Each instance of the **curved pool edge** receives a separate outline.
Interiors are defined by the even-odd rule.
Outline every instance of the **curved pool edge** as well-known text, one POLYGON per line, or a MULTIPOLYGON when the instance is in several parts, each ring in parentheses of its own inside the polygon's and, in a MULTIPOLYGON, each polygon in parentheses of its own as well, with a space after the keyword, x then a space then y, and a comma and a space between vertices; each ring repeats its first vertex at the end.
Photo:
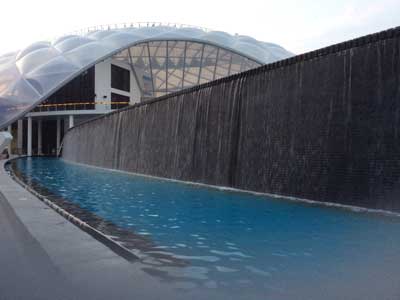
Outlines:
POLYGON ((212 185, 198 182, 188 181, 156 176, 140 173, 130 172, 122 170, 106 168, 67 160, 61 157, 57 158, 68 163, 91 168, 113 172, 121 174, 125 174, 133 176, 139 176, 151 179, 163 181, 172 182, 193 186, 211 189, 213 190, 224 191, 243 194, 272 198, 278 200, 323 207, 344 210, 350 212, 371 214, 380 216, 400 218, 400 212, 396 212, 388 210, 368 208, 331 202, 326 202, 290 196, 259 192, 254 191, 222 186, 212 185))
POLYGON ((138 261, 139 257, 137 256, 128 249, 122 245, 111 239, 107 236, 98 230, 88 224, 54 203, 50 200, 45 197, 26 184, 16 176, 11 168, 7 169, 7 168, 13 160, 18 160, 27 156, 22 156, 9 159, 3 163, 3 168, 8 175, 17 183, 22 187, 33 195, 64 218, 83 231, 87 233, 95 239, 103 244, 115 253, 130 262, 138 261))
MULTIPOLYGON (((13 179, 4 167, 8 160, 0 160, 0 192, 3 196, 1 200, 8 202, 15 215, 11 216, 18 219, 28 232, 44 251, 54 266, 61 274, 63 282, 69 287, 60 299, 96 299, 100 300, 117 299, 125 300, 138 299, 187 299, 185 295, 181 295, 178 290, 143 270, 140 261, 129 261, 119 255, 104 244, 65 218, 13 179)), ((34 282, 25 282, 27 275, 23 273, 23 269, 13 269, 13 273, 7 272, 7 268, 1 268, 0 276, 6 278, 12 284, 3 291, 7 294, 9 287, 11 292, 23 289, 23 293, 31 293, 30 296, 44 294, 43 299, 54 299, 47 291, 47 287, 56 287, 54 275, 41 286, 36 276, 34 282)), ((18 244, 21 251, 22 264, 28 267, 33 264, 23 260, 33 255, 29 240, 18 244)), ((36 265, 36 268, 42 268, 41 273, 46 273, 45 265, 36 265)), ((6 255, 3 259, 7 259, 9 255, 6 255)), ((17 299, 12 295, 11 299, 17 299)), ((35 272, 33 267, 30 271, 35 272)))

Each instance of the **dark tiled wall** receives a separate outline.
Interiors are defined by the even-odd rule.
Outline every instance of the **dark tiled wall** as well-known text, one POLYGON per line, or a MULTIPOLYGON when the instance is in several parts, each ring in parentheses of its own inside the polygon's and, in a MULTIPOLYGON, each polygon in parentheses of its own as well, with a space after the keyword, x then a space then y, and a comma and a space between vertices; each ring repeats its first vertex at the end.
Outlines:
POLYGON ((135 106, 80 125, 69 132, 64 141, 63 157, 68 160, 152 175, 233 187, 250 190, 367 207, 400 211, 400 36, 398 28, 330 47, 259 68, 135 106))

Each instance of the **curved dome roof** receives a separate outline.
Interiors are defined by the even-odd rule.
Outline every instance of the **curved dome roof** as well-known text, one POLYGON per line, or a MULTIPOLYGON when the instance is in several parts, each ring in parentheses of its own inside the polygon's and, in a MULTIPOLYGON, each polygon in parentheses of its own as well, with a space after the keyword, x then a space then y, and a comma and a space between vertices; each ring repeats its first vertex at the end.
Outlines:
POLYGON ((261 42, 246 36, 232 35, 217 31, 207 31, 197 28, 188 27, 160 26, 129 27, 101 30, 93 30, 83 34, 75 34, 63 36, 51 42, 37 42, 18 52, 5 54, 0 56, 0 128, 5 127, 32 109, 52 93, 87 69, 100 61, 112 56, 130 47, 144 42, 159 41, 187 41, 203 43, 222 48, 235 53, 259 64, 270 63, 293 55, 278 45, 261 42))

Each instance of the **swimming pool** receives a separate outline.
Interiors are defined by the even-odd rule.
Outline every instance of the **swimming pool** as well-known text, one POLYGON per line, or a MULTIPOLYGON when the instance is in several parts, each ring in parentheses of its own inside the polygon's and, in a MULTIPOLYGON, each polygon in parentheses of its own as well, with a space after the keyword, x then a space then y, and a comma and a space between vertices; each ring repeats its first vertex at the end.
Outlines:
POLYGON ((96 219, 96 228, 118 241, 126 244, 138 257, 143 270, 175 285, 180 293, 198 293, 217 299, 400 299, 400 218, 383 216, 272 198, 190 185, 77 165, 53 158, 24 158, 12 161, 12 167, 18 176, 36 189, 64 202, 66 209, 81 218, 96 219))

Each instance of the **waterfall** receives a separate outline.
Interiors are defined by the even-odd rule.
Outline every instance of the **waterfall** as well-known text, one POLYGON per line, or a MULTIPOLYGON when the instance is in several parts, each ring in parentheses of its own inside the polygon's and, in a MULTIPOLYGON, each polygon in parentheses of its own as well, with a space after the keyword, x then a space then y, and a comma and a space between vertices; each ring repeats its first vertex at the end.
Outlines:
POLYGON ((400 123, 400 30, 396 29, 336 45, 255 69, 120 110, 73 128, 65 136, 62 157, 67 160, 93 165, 156 176, 310 199, 375 208, 400 211, 400 143, 398 130, 400 123))

